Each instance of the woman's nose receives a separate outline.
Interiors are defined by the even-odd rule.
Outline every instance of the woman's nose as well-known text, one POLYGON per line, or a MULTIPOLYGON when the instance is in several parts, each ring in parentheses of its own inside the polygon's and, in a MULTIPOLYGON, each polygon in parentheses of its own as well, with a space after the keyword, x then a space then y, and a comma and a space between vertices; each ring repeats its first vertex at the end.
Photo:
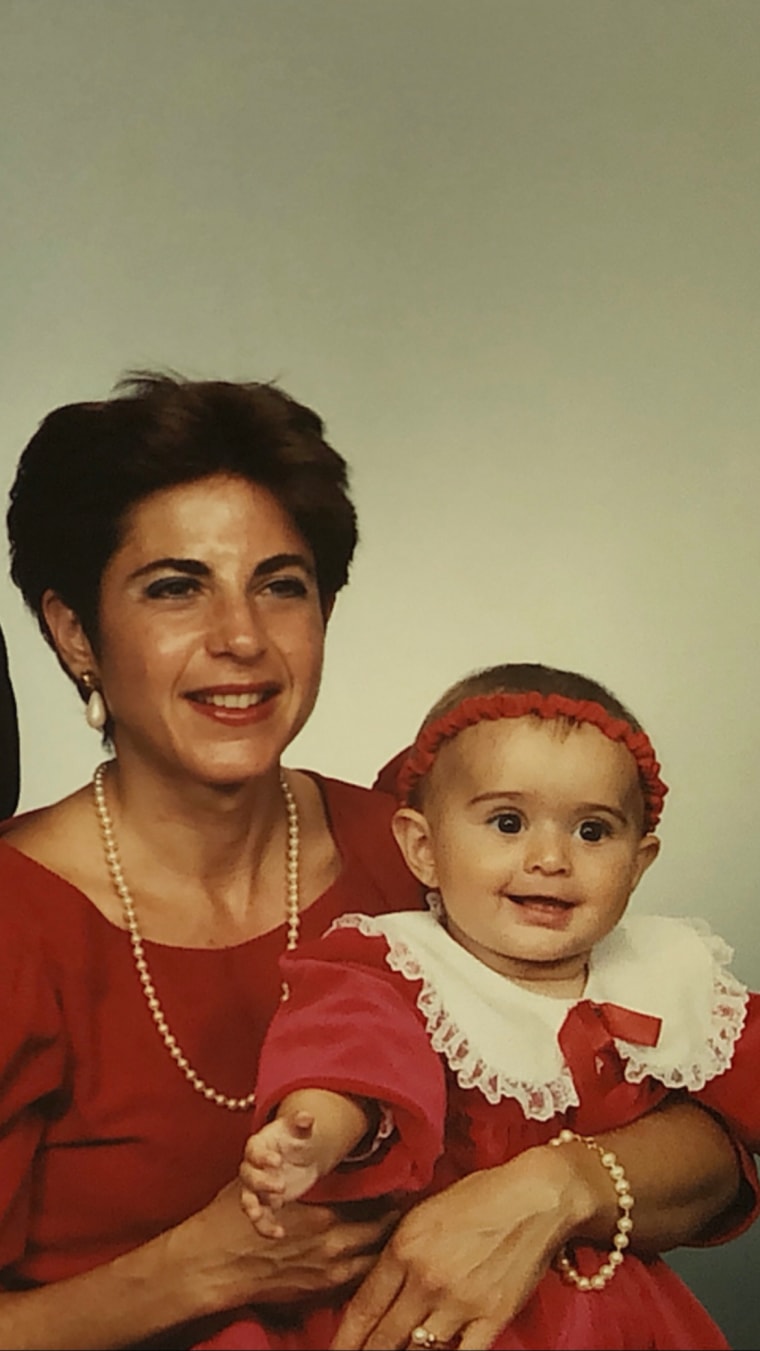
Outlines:
POLYGON ((259 655, 266 647, 266 629, 253 601, 248 596, 219 598, 215 604, 209 637, 209 648, 216 655, 230 654, 241 660, 249 660, 259 655))

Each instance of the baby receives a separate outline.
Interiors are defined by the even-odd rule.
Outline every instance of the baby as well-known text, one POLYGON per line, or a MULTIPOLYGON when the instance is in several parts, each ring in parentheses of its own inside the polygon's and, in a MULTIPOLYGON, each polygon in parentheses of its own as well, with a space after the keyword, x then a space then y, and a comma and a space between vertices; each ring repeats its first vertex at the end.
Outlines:
MULTIPOLYGON (((592 1138, 652 1110, 671 1090, 687 1090, 733 1123, 752 1148, 760 1148, 760 1005, 726 969, 730 951, 704 927, 679 918, 624 917, 631 894, 660 851, 656 831, 666 791, 650 741, 630 712, 600 684, 576 674, 537 665, 505 665, 478 672, 451 688, 428 714, 412 748, 393 762, 398 799, 393 832, 411 870, 428 890, 429 912, 342 916, 321 939, 283 961, 292 996, 275 1016, 260 1059, 258 1129, 248 1142, 241 1170, 246 1212, 263 1235, 282 1235, 278 1209, 298 1196, 329 1200, 436 1190, 474 1170, 496 1166, 527 1148, 581 1140, 598 1154, 618 1197, 618 1222, 606 1258, 583 1246, 561 1252, 526 1307, 493 1345, 499 1347, 726 1347, 725 1338, 667 1265, 628 1254, 634 1204, 622 1165, 592 1138)), ((455 1330, 437 1326, 435 1310, 411 1336, 413 1346, 445 1345, 455 1330)), ((215 1346, 261 1345, 233 1334, 215 1346)))

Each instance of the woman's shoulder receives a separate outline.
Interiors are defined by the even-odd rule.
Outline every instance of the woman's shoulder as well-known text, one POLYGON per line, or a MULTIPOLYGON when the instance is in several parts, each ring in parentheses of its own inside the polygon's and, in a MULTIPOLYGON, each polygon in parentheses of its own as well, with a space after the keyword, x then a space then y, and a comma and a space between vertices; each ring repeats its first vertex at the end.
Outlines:
POLYGON ((47 866, 54 864, 56 857, 70 851, 71 836, 80 832, 87 818, 87 787, 83 787, 56 802, 22 812, 10 818, 3 824, 0 838, 20 853, 47 866), (68 851, 64 843, 67 839, 69 843, 68 851))
POLYGON ((0 987, 7 986, 9 971, 21 962, 40 968, 47 965, 50 952, 67 943, 66 917, 70 891, 75 898, 77 894, 67 882, 0 838, 0 987))
POLYGON ((55 914, 58 906, 67 898, 85 899, 86 880, 81 871, 81 860, 91 856, 93 844, 87 834, 91 830, 83 799, 86 790, 82 790, 56 803, 23 813, 5 824, 0 835, 0 909, 4 922, 13 917, 24 927, 30 927, 37 918, 55 914))
POLYGON ((63 972, 71 970, 69 980, 83 984, 79 964, 70 962, 70 937, 65 921, 67 884, 16 845, 34 836, 31 823, 24 817, 0 835, 0 1062, 4 1069, 0 1091, 0 1134, 6 1141, 2 1165, 6 1173, 22 1133, 32 1141, 41 1129, 42 1114, 38 1106, 60 1088, 65 1074, 66 1038, 61 992, 63 972))
POLYGON ((308 777, 318 786, 330 827, 338 838, 342 833, 354 837, 362 837, 376 841, 380 847, 390 842, 395 847, 390 828, 391 820, 396 807, 395 800, 387 793, 338 779, 307 771, 308 777))
POLYGON ((311 771, 306 771, 320 786, 325 796, 332 802, 339 803, 347 808, 366 809, 392 815, 396 805, 392 796, 388 792, 311 771))

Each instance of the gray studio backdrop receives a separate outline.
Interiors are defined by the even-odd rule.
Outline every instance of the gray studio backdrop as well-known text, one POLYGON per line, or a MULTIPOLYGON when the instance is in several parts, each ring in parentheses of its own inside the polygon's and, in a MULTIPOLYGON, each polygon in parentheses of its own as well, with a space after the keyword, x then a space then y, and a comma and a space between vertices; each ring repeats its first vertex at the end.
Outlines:
MULTIPOLYGON (((536 658, 590 672, 615 688, 649 726, 672 788, 663 823, 664 852, 634 901, 644 909, 704 914, 735 948, 738 974, 760 985, 757 927, 759 736, 756 689, 759 616, 760 234, 760 7, 755 0, 642 0, 214 0, 3 0, 0 9, 1 294, 0 488, 5 495, 19 451, 46 410, 61 402, 103 396, 124 367, 168 365, 194 376, 275 379, 324 414, 333 442, 350 458, 364 535, 351 586, 333 616, 321 705, 289 759, 364 782, 410 736, 423 710, 450 680, 479 663, 536 658)), ((91 773, 99 752, 78 704, 2 572, 0 603, 21 710, 24 808, 70 791, 91 773)), ((756 1234, 718 1251, 673 1256, 739 1349, 760 1344, 756 1234)))

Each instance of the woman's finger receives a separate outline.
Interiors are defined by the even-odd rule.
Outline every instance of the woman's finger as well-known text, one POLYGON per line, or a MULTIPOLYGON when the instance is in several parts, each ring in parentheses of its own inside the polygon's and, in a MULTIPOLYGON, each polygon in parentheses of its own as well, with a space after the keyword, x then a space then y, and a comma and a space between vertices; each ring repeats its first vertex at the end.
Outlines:
MULTIPOLYGON (((331 1351, 356 1351, 370 1345, 367 1339, 390 1306, 394 1305, 403 1285, 403 1271, 386 1250, 377 1264, 365 1279, 360 1288, 349 1303, 332 1344, 331 1351)), ((385 1351, 391 1351, 391 1347, 403 1347, 404 1340, 386 1343, 385 1351)), ((382 1342, 375 1342, 376 1346, 382 1347, 382 1342)))
POLYGON ((382 1282, 373 1283, 371 1274, 352 1302, 355 1307, 349 1310, 333 1343, 334 1351, 343 1348, 348 1351, 399 1351, 408 1347, 423 1351, 426 1345, 432 1347, 437 1343, 444 1346, 457 1339, 465 1323, 460 1307, 432 1310, 424 1302, 424 1297, 409 1284, 392 1285, 382 1282), (366 1306, 358 1299, 370 1283, 375 1285, 366 1306), (434 1340, 426 1344, 421 1337, 422 1331, 434 1340))
MULTIPOLYGON (((395 1303, 377 1323, 362 1345, 368 1351, 383 1351, 387 1348, 409 1348, 413 1351, 423 1351, 427 1348, 446 1347, 453 1342, 458 1346, 465 1344, 459 1341, 463 1328, 469 1326, 460 1306, 454 1304, 448 1308, 442 1306, 429 1310, 423 1317, 419 1295, 412 1293, 411 1287, 405 1287, 395 1303), (423 1341, 423 1333, 432 1340, 423 1341)), ((490 1346, 499 1329, 497 1325, 489 1340, 470 1344, 481 1348, 490 1346)))
POLYGON ((468 1324, 461 1333, 457 1345, 459 1351, 480 1351, 491 1346, 496 1339, 501 1329, 501 1320, 478 1319, 468 1324))
MULTIPOLYGON (((457 1313, 447 1315, 444 1310, 434 1310, 412 1327, 408 1332, 404 1347, 412 1351, 436 1351, 440 1348, 446 1348, 453 1344, 458 1348, 465 1346, 465 1342, 460 1340, 463 1334, 463 1324, 461 1315, 457 1313)), ((487 1348, 495 1336, 494 1332, 488 1342, 470 1343, 470 1347, 487 1348)))

